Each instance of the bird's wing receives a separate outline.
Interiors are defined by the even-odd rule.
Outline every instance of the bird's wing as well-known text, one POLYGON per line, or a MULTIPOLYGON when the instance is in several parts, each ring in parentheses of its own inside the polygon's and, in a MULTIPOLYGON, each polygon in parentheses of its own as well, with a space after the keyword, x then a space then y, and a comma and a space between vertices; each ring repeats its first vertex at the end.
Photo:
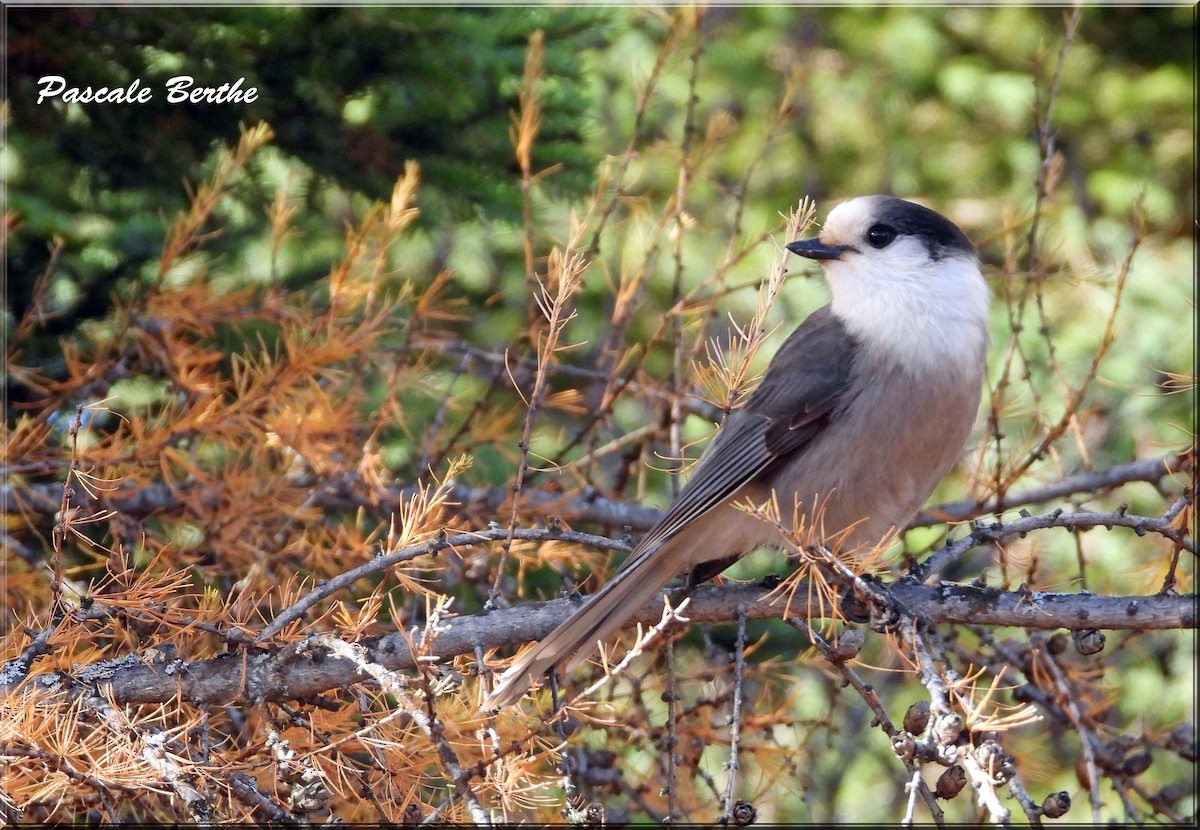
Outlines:
POLYGON ((729 415, 685 485, 657 524, 649 531, 621 569, 631 566, 646 552, 651 551, 695 519, 723 502, 778 459, 790 456, 813 440, 848 402, 850 376, 855 347, 853 337, 827 305, 810 315, 791 335, 772 360, 762 380, 742 408, 729 415))
POLYGON ((615 575, 565 622, 514 661, 481 706, 481 712, 510 705, 528 688, 528 683, 552 667, 581 662, 593 651, 597 640, 606 638, 680 570, 682 564, 662 547, 683 527, 723 502, 772 463, 802 449, 817 436, 849 400, 848 388, 855 343, 840 321, 826 307, 809 316, 782 346, 744 407, 729 415, 677 498, 615 575))

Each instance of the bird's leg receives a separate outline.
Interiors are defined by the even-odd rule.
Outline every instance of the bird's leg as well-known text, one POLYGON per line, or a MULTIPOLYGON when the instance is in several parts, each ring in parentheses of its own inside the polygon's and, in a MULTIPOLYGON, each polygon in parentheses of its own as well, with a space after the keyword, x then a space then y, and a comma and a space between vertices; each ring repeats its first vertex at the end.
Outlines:
POLYGON ((742 555, 738 554, 726 558, 699 563, 690 571, 685 581, 686 586, 690 589, 696 587, 718 575, 740 559, 742 555))

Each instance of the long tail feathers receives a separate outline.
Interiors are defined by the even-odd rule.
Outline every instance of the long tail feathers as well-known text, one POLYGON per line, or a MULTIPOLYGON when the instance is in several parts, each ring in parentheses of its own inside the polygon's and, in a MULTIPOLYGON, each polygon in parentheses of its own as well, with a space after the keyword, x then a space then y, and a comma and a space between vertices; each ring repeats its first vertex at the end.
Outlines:
POLYGON ((623 569, 589 598, 587 602, 547 637, 516 660, 500 678, 497 685, 480 706, 480 711, 493 711, 513 704, 529 689, 530 683, 536 681, 551 668, 573 668, 593 653, 599 641, 603 641, 620 628, 656 594, 679 571, 679 564, 671 554, 671 544, 669 540, 655 550, 634 555, 623 569))

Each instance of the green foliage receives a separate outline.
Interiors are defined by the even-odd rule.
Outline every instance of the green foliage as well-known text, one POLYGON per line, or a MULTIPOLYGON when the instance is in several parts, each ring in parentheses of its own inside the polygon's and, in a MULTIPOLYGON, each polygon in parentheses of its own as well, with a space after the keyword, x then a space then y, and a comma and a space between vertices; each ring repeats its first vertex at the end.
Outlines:
MULTIPOLYGON (((413 8, 261 8, 246 9, 16 9, 9 14, 9 97, 13 122, 4 164, 11 206, 23 223, 9 245, 10 292, 5 311, 18 319, 29 306, 34 278, 47 266, 49 240, 60 237, 67 243, 55 275, 54 310, 61 315, 46 333, 55 335, 108 311, 112 291, 136 291, 137 277, 156 257, 165 219, 186 205, 183 183, 212 161, 213 147, 237 134, 239 124, 270 123, 288 168, 304 181, 313 215, 306 210, 301 227, 336 241, 338 228, 328 223, 348 193, 385 199, 405 159, 419 159, 423 169, 422 209, 439 232, 435 244, 446 248, 457 223, 472 216, 511 222, 519 218, 520 188, 508 133, 530 33, 545 28, 549 45, 542 105, 546 114, 533 158, 538 169, 561 164, 565 171, 548 184, 575 195, 588 186, 593 161, 580 139, 590 120, 590 99, 575 54, 602 45, 606 26, 597 10, 413 8), (47 75, 63 75, 70 87, 126 87, 136 79, 154 93, 146 104, 37 104, 38 80, 47 75), (199 85, 214 86, 244 78, 243 88, 257 87, 257 101, 240 105, 168 103, 164 84, 176 75, 191 74, 199 85)), ((255 217, 274 192, 276 178, 263 172, 239 190, 245 213, 255 217)), ((334 257, 306 256, 280 277, 287 283, 303 281, 325 270, 334 257)), ((229 221, 210 251, 236 257, 251 240, 229 221)))

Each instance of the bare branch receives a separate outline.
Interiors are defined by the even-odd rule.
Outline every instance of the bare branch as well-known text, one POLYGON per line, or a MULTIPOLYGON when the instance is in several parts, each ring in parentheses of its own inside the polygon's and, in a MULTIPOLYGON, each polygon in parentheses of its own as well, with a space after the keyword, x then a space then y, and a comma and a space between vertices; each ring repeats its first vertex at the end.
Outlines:
MULTIPOLYGON (((902 580, 887 588, 885 593, 914 618, 927 623, 969 623, 984 626, 1010 626, 1038 630, 1069 629, 1167 630, 1196 627, 1196 596, 1119 596, 1010 592, 964 586, 930 587, 902 580)), ((245 660, 216 659, 158 665, 120 661, 97 682, 120 703, 162 703, 176 698, 213 704, 252 700, 284 700, 305 699, 344 685, 348 680, 367 680, 350 661, 281 655, 278 650, 247 651, 245 660)), ((475 650, 517 646, 546 636, 577 608, 578 599, 565 598, 441 621, 435 638, 426 648, 421 628, 363 640, 368 660, 391 670, 415 668, 418 658, 446 660, 459 655, 473 655, 475 650), (420 650, 415 656, 409 642, 420 650)), ((718 623, 732 620, 743 606, 748 620, 782 617, 786 606, 775 591, 753 584, 702 587, 692 592, 688 618, 694 623, 718 623)), ((630 621, 650 626, 660 621, 664 599, 661 593, 630 621)), ((50 676, 33 674, 26 687, 54 691, 60 684, 42 682, 50 676)), ((789 613, 800 618, 808 613, 794 601, 789 613)))
MULTIPOLYGON (((1003 500, 1003 509, 1014 510, 1020 507, 1035 505, 1081 493, 1099 495, 1125 484, 1135 482, 1146 482, 1156 485, 1168 476, 1193 471, 1195 458, 1191 449, 1153 459, 1140 460, 1104 469, 1085 471, 1057 481, 1006 494, 1003 500)), ((1000 500, 993 497, 982 502, 967 499, 930 506, 915 517, 908 527, 923 527, 950 521, 962 521, 993 513, 1001 508, 1000 500)))
MULTIPOLYGON (((864 681, 860 675, 843 660, 837 659, 831 645, 809 624, 792 618, 785 618, 787 623, 808 636, 825 658, 842 676, 846 683, 862 697, 875 716, 875 722, 889 739, 894 739, 900 734, 887 713, 874 687, 864 681)), ((911 825, 918 793, 926 804, 937 826, 945 826, 944 813, 930 789, 921 778, 918 764, 910 757, 900 758, 909 775, 909 803, 904 824, 911 825)))

